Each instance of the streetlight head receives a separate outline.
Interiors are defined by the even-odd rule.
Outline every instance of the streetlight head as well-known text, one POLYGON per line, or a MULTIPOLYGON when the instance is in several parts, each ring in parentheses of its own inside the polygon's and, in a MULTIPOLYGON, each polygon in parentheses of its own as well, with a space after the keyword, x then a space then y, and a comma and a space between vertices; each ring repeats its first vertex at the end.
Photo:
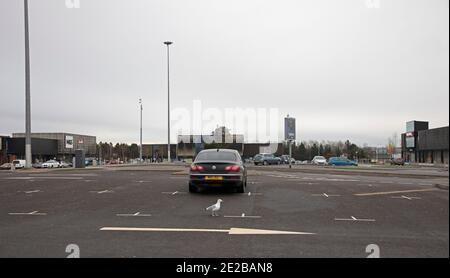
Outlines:
POLYGON ((169 45, 173 43, 170 41, 165 41, 164 44, 169 45))

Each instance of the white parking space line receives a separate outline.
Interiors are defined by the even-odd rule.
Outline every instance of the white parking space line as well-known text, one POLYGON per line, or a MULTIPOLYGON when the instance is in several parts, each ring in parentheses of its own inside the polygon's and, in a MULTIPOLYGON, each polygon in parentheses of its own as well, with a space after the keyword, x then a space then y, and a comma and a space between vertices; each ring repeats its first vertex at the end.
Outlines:
POLYGON ((17 191, 20 193, 30 194, 35 193, 42 192, 44 191, 38 190, 32 190, 28 191, 17 191))
POLYGON ((229 215, 231 216, 226 215, 222 217, 229 218, 261 218, 261 216, 242 216, 236 215, 238 216, 229 215))
POLYGON ((44 213, 39 213, 38 211, 34 211, 32 212, 26 213, 20 212, 22 213, 7 213, 10 215, 23 215, 38 216, 43 216, 48 214, 44 213))
POLYGON ((332 178, 312 177, 304 177, 301 179, 306 180, 324 181, 328 181, 345 182, 358 182, 361 180, 357 179, 351 179, 333 178, 332 178))
POLYGON ((182 194, 187 194, 187 192, 181 191, 176 191, 172 192, 160 192, 163 194, 173 195, 182 194))
POLYGON ((72 176, 68 177, 58 176, 30 176, 28 177, 12 177, 4 178, 2 179, 13 180, 32 180, 39 179, 43 180, 47 179, 64 180, 81 180, 84 178, 82 177, 76 177, 72 176))
POLYGON ((259 196, 264 194, 257 192, 249 192, 247 193, 242 193, 243 195, 252 196, 259 196))
POLYGON ((259 184, 262 182, 256 181, 251 181, 247 183, 251 184, 259 184))
POLYGON ((420 197, 411 197, 403 195, 401 196, 393 196, 390 198, 397 199, 406 199, 408 200, 421 199, 420 197))
POLYGON ((104 190, 100 191, 89 191, 92 193, 102 194, 107 193, 114 193, 114 191, 108 190, 104 190))
POLYGON ((323 193, 321 194, 312 194, 312 196, 323 196, 327 198, 331 197, 335 197, 340 196, 342 195, 338 195, 323 193))
POLYGON ((336 218, 333 220, 338 221, 356 221, 371 222, 375 222, 375 219, 362 219, 364 218, 359 219, 353 216, 350 217, 352 218, 336 218))
POLYGON ((245 215, 245 213, 240 214, 242 215, 226 215, 222 217, 229 218, 261 218, 261 216, 253 216, 245 215))
POLYGON ((227 233, 230 235, 266 235, 270 234, 279 235, 315 235, 315 233, 304 232, 284 231, 271 230, 255 229, 241 228, 219 229, 207 229, 199 228, 201 229, 185 228, 149 228, 127 227, 104 227, 99 230, 102 231, 113 231, 136 232, 202 232, 223 233, 227 233))
POLYGON ((150 183, 153 181, 138 180, 140 181, 136 181, 134 182, 141 183, 150 183))
POLYGON ((142 214, 139 212, 135 212, 137 213, 129 214, 116 214, 116 216, 123 217, 149 217, 152 215, 150 214, 142 214))
POLYGON ((376 185, 371 184, 358 184, 358 186, 365 186, 372 187, 376 185))
POLYGON ((46 177, 65 177, 69 176, 78 177, 89 177, 98 176, 98 174, 90 173, 84 173, 86 174, 78 173, 72 173, 56 174, 44 173, 46 174, 41 173, 41 174, 38 173, 33 176, 46 177))

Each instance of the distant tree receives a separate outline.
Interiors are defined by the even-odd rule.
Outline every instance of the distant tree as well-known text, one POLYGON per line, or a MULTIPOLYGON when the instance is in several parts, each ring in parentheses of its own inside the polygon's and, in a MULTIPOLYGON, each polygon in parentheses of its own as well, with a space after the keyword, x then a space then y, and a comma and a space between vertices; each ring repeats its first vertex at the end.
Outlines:
POLYGON ((319 148, 317 142, 314 142, 310 148, 310 151, 308 160, 312 160, 313 157, 317 155, 318 155, 319 151, 319 148))
POLYGON ((297 160, 301 160, 302 161, 307 159, 307 151, 304 143, 302 141, 300 144, 295 146, 293 153, 293 158, 297 160))
POLYGON ((129 152, 130 158, 135 159, 135 158, 139 158, 139 146, 136 144, 134 143, 129 146, 129 152))
POLYGON ((388 138, 388 142, 386 147, 388 155, 390 155, 392 157, 396 152, 397 144, 398 140, 398 136, 397 133, 393 133, 391 137, 388 138))

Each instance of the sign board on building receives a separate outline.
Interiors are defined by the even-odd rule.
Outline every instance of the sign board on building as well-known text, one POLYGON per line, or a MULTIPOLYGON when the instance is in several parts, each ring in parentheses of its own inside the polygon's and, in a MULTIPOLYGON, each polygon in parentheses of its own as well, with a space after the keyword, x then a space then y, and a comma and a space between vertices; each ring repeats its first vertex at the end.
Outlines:
POLYGON ((285 119, 285 124, 284 128, 285 132, 285 140, 296 140, 295 123, 295 118, 287 117, 285 119))
POLYGON ((407 137, 405 138, 406 144, 406 148, 415 148, 415 138, 414 136, 412 137, 407 137))
POLYGON ((83 139, 79 139, 78 142, 78 144, 83 144, 83 139))
POLYGON ((69 149, 73 149, 73 136, 69 136, 67 134, 65 137, 65 148, 69 149))

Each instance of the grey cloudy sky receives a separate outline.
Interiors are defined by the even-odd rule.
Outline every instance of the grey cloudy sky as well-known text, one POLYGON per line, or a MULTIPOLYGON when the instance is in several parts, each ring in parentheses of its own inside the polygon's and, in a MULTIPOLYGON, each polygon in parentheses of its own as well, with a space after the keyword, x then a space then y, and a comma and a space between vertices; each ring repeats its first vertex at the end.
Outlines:
MULTIPOLYGON (((144 102, 144 143, 166 142, 166 54, 163 41, 174 40, 171 50, 171 85, 172 107, 192 108, 193 99, 201 100, 203 107, 277 107, 281 116, 288 113, 297 118, 297 137, 301 140, 351 140, 360 144, 383 145, 392 133, 404 132, 406 120, 429 120, 431 128, 448 125, 449 113, 449 2, 445 0, 372 0, 373 5, 364 0, 188 0, 82 0, 80 9, 67 9, 64 0, 30 0, 31 85, 32 103, 32 132, 60 131, 96 135, 98 140, 133 142, 139 141, 139 121, 138 98, 142 97, 144 102)), ((23 0, 0 0, 0 135, 24 131, 24 65, 23 0)))

